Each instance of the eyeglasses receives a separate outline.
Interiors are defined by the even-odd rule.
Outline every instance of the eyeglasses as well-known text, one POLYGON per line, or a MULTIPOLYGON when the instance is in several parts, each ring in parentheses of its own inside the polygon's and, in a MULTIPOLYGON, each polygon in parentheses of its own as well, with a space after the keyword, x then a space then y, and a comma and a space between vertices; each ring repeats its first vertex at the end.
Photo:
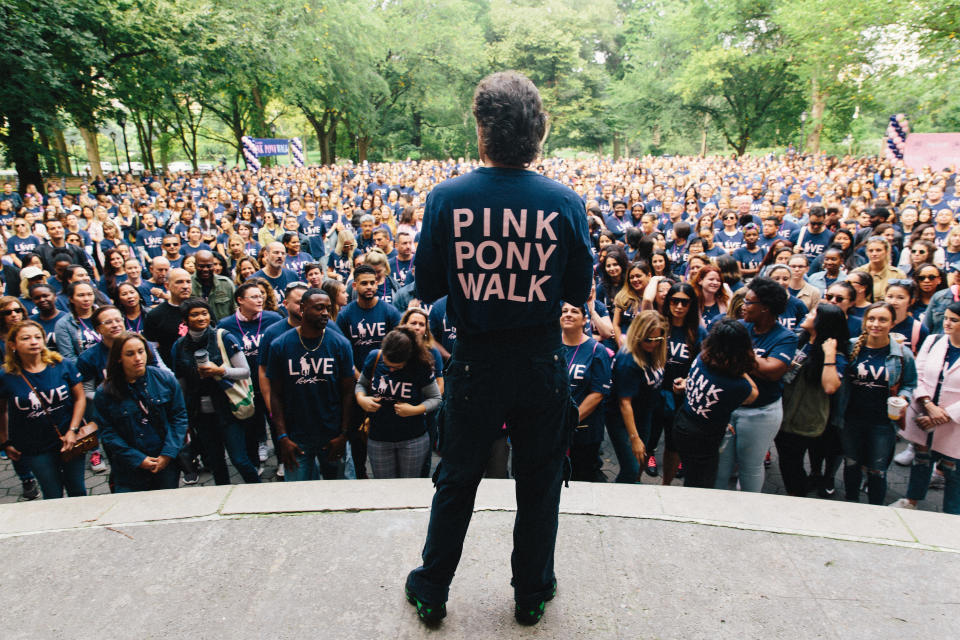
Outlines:
POLYGON ((927 253, 927 250, 925 249, 912 249, 911 252, 911 254, 916 254, 927 253))
POLYGON ((668 302, 672 305, 685 306, 689 306, 692 301, 688 298, 680 298, 674 297, 668 302))
POLYGON ((928 275, 919 275, 915 277, 919 281, 932 281, 940 279, 940 274, 930 274, 928 275))
POLYGON ((848 299, 843 295, 824 294, 824 300, 831 302, 843 302, 848 299))
POLYGON ((162 246, 165 247, 175 247, 179 246, 179 243, 163 243, 162 246))

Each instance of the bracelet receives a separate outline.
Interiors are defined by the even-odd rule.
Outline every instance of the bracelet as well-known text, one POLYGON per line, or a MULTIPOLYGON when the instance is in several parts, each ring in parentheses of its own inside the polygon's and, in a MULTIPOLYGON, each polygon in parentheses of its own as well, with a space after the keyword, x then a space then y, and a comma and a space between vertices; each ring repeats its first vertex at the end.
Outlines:
POLYGON ((12 445, 12 440, 8 439, 0 444, 0 450, 4 450, 8 447, 12 445))
POLYGON ((287 433, 281 433, 283 434, 279 434, 276 438, 276 442, 278 442, 283 439, 289 437, 287 433))
POLYGON ((824 366, 835 366, 836 364, 836 362, 828 363, 824 362, 823 365, 824 366))

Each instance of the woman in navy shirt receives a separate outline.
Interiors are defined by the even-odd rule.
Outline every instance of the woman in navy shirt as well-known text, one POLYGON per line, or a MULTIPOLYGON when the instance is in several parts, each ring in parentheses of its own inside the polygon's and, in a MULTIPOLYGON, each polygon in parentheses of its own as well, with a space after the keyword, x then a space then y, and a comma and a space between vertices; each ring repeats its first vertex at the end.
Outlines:
POLYGON ((84 456, 80 455, 67 462, 59 455, 73 448, 85 409, 86 402, 79 374, 74 364, 46 348, 44 331, 38 323, 29 320, 16 325, 9 333, 0 385, 0 446, 13 461, 24 460, 36 476, 44 499, 62 498, 64 489, 69 497, 85 495, 84 474, 84 456))
POLYGON ((433 372, 436 361, 412 329, 401 326, 390 331, 384 338, 379 349, 372 350, 367 356, 355 389, 357 404, 370 415, 370 426, 367 452, 375 478, 406 478, 419 477, 425 460, 430 454, 430 441, 427 431, 426 415, 440 407, 440 392, 433 372))
POLYGON ((645 442, 649 440, 652 410, 659 401, 659 391, 662 381, 667 348, 666 341, 667 324, 657 311, 642 311, 633 322, 623 347, 615 356, 612 379, 611 400, 606 410, 607 427, 620 467, 616 482, 627 483, 636 483, 647 454, 645 442))
POLYGON ((752 404, 758 397, 759 391, 747 373, 755 364, 752 342, 745 326, 733 319, 721 319, 714 324, 704 342, 702 351, 695 359, 685 379, 675 382, 674 386, 685 390, 684 400, 675 420, 673 438, 685 468, 684 486, 706 488, 711 488, 715 485, 719 460, 719 449, 725 434, 729 432, 731 415, 739 406, 752 404))
POLYGON ((892 307, 895 314, 894 325, 890 332, 903 336, 903 343, 915 355, 929 332, 922 322, 910 313, 910 308, 916 300, 916 287, 912 280, 900 279, 894 279, 889 281, 886 289, 884 301, 892 307))
POLYGON ((584 308, 565 303, 562 307, 560 320, 571 395, 578 407, 578 425, 573 435, 569 453, 572 467, 571 480, 592 482, 607 481, 602 473, 599 452, 603 439, 603 404, 605 396, 609 393, 611 384, 611 361, 606 349, 585 333, 586 317, 584 308))

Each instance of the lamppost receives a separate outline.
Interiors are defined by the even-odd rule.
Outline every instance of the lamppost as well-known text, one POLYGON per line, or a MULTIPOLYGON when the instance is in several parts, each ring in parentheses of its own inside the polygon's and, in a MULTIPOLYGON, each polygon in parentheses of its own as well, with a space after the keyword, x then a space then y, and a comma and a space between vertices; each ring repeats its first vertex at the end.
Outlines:
POLYGON ((115 158, 116 166, 115 171, 119 172, 120 165, 117 147, 116 141, 117 135, 115 131, 111 131, 109 135, 112 141, 115 154, 115 158))
POLYGON ((807 119, 808 115, 806 111, 804 111, 800 114, 801 128, 801 143, 800 148, 801 154, 805 149, 806 142, 805 133, 805 123, 807 119))
POLYGON ((121 112, 118 116, 118 123, 121 129, 123 142, 125 150, 125 155, 127 163, 127 173, 132 173, 132 169, 125 127, 126 120, 125 119, 125 115, 121 112))

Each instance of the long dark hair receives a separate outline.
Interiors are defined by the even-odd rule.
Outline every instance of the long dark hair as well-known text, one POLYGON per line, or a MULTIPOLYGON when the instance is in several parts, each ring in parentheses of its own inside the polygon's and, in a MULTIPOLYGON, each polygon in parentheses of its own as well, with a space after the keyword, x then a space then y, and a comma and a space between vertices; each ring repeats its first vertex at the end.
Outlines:
POLYGON ((381 356, 394 363, 419 364, 432 369, 435 363, 432 355, 420 337, 411 329, 405 326, 398 326, 389 332, 384 338, 381 344, 381 356))
POLYGON ((714 323, 703 343, 700 358, 708 367, 730 377, 739 377, 752 369, 756 362, 753 345, 749 333, 744 325, 736 320, 723 318, 714 323))
POLYGON ((109 351, 103 386, 104 392, 120 401, 129 395, 129 388, 127 384, 121 358, 125 344, 134 339, 141 341, 147 355, 147 365, 153 364, 151 351, 146 340, 141 334, 125 331, 115 339, 109 351))
POLYGON ((628 278, 629 264, 626 256, 624 252, 618 248, 608 250, 605 257, 600 265, 600 280, 603 285, 605 294, 612 300, 624 282, 628 278), (621 283, 615 283, 611 280, 606 270, 606 262, 613 258, 621 268, 621 283))
MULTIPOLYGON (((849 331, 846 317, 840 307, 829 303, 820 303, 816 308, 816 316, 814 322, 814 331, 816 335, 808 362, 804 369, 804 374, 808 382, 815 384, 819 383, 824 361, 824 356, 822 348, 823 342, 828 339, 835 339, 837 343, 837 353, 847 356, 849 352, 849 331)), ((808 344, 810 337, 809 331, 804 330, 799 333, 798 342, 801 346, 808 344)))
POLYGON ((687 308, 687 312, 683 319, 682 326, 687 336, 687 342, 690 347, 696 344, 699 335, 700 321, 700 312, 697 295, 693 286, 685 282, 680 282, 672 285, 664 299, 664 305, 663 314, 669 326, 672 327, 672 321, 674 318, 670 301, 677 293, 681 293, 690 298, 690 302, 687 308))

